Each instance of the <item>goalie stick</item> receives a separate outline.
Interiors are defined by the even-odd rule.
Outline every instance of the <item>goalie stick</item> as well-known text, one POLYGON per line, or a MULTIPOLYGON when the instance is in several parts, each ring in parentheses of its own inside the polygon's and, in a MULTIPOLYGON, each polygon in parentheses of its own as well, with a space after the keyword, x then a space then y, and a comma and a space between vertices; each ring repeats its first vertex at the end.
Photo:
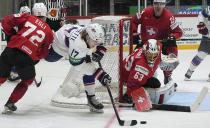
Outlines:
POLYGON ((194 112, 200 105, 201 104, 205 97, 208 92, 208 88, 207 87, 203 87, 199 95, 194 103, 190 106, 175 105, 163 104, 152 104, 152 110, 163 110, 172 111, 187 112, 194 112))
MULTIPOLYGON (((113 108, 116 116, 119 124, 121 125, 119 126, 133 126, 137 124, 137 120, 122 120, 120 119, 118 111, 117 111, 115 103, 110 89, 109 86, 111 85, 108 84, 108 80, 106 83, 107 83, 106 86, 108 93, 110 97, 113 108)), ((102 68, 102 66, 100 62, 100 60, 98 63, 100 68, 102 68)), ((141 121, 142 123, 146 123, 146 121, 141 121)))
MULTIPOLYGON (((204 99, 207 93, 208 93, 208 89, 207 87, 203 87, 199 95, 193 104, 189 106, 178 105, 162 104, 152 104, 152 106, 151 110, 160 110, 171 111, 186 112, 193 112, 197 110, 197 109, 200 105, 204 99)), ((120 103, 118 104, 122 107, 134 107, 134 105, 132 104, 128 104, 120 103)))

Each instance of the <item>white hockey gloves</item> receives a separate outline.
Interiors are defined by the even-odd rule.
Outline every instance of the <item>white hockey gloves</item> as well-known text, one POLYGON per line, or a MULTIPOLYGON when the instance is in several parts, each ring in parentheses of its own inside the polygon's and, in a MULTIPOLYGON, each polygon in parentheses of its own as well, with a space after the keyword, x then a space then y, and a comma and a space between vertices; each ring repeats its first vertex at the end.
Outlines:
POLYGON ((171 54, 167 55, 169 56, 162 56, 160 65, 159 66, 161 70, 166 71, 171 71, 175 69, 179 64, 179 61, 177 57, 175 56, 177 55, 171 54))

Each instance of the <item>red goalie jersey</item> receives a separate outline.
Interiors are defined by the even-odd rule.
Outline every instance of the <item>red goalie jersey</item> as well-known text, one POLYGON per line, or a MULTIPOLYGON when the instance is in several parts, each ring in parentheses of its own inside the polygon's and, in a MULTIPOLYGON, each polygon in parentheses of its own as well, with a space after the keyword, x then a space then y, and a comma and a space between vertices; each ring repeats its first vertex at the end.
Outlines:
POLYGON ((145 53, 146 53, 144 46, 137 49, 127 57, 123 60, 123 75, 122 79, 124 80, 123 83, 127 83, 127 88, 133 90, 141 87, 144 86, 149 78, 153 77, 154 74, 160 63, 161 59, 161 52, 162 44, 158 42, 157 45, 159 49, 159 52, 158 52, 154 62, 151 67, 151 65, 149 63, 145 53))
POLYGON ((44 21, 37 17, 32 15, 26 14, 13 14, 15 15, 10 15, 3 18, 2 22, 2 26, 7 36, 11 36, 10 40, 7 45, 7 47, 13 48, 17 48, 22 51, 29 55, 33 60, 39 60, 45 57, 49 52, 49 47, 53 40, 53 34, 50 28, 44 21))
POLYGON ((175 18, 172 13, 171 13, 167 10, 164 7, 162 15, 158 18, 157 19, 154 15, 154 7, 149 7, 144 10, 140 12, 133 16, 132 20, 133 22, 133 26, 134 32, 136 32, 139 24, 141 24, 141 39, 143 40, 154 39, 158 40, 162 40, 172 34, 174 35, 176 39, 179 39, 182 35, 182 31, 177 23, 175 18))

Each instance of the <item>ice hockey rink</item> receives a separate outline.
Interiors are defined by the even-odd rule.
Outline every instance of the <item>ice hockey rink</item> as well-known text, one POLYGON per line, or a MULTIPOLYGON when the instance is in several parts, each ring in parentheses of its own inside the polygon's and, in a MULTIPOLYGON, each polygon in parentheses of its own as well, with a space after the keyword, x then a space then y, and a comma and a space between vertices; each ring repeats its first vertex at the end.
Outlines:
MULTIPOLYGON (((53 63, 49 63, 43 60, 36 66, 37 76, 38 81, 42 76, 42 84, 38 89, 34 84, 30 86, 27 92, 23 98, 16 104, 18 108, 16 112, 11 115, 6 115, 0 114, 0 128, 66 128, 64 127, 73 128, 119 128, 123 126, 119 126, 118 122, 116 118, 112 107, 106 107, 103 114, 90 113, 88 109, 79 109, 61 108, 55 107, 50 105, 50 100, 52 96, 56 91, 59 86, 63 81, 68 71, 70 66, 68 60, 62 60, 58 62, 53 63)), ((147 121, 147 124, 141 124, 139 123, 135 126, 129 126, 131 128, 210 128, 210 93, 208 93, 204 101, 196 111, 191 113, 187 112, 183 112, 161 111, 155 110, 147 112, 138 112, 129 108, 120 108, 119 113, 121 119, 126 120, 132 120, 134 119, 138 121, 144 120, 147 121)), ((193 75, 191 81, 184 81, 184 75, 186 71, 189 66, 191 60, 197 52, 196 50, 180 50, 179 53, 180 64, 174 72, 173 77, 174 81, 178 84, 177 92, 172 98, 173 100, 169 102, 173 104, 191 105, 195 100, 197 95, 201 89, 205 86, 210 88, 210 82, 206 81, 210 72, 210 58, 208 55, 207 57, 196 70, 193 75)), ((15 83, 7 82, 0 87, 0 111, 2 111, 3 107, 15 85, 15 83)), ((159 77, 162 83, 163 79, 162 71, 159 71, 159 77)), ((124 127, 128 128, 128 126, 125 126, 124 127)))

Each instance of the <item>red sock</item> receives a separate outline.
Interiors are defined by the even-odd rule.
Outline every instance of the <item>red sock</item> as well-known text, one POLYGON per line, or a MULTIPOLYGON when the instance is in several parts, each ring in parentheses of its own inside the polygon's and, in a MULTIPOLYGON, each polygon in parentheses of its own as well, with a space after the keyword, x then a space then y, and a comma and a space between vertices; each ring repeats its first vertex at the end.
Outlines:
POLYGON ((33 79, 25 80, 23 80, 19 83, 18 84, 15 88, 10 96, 9 100, 10 100, 15 103, 20 99, 23 97, 27 90, 29 85, 31 85, 34 79, 33 77, 33 79))

